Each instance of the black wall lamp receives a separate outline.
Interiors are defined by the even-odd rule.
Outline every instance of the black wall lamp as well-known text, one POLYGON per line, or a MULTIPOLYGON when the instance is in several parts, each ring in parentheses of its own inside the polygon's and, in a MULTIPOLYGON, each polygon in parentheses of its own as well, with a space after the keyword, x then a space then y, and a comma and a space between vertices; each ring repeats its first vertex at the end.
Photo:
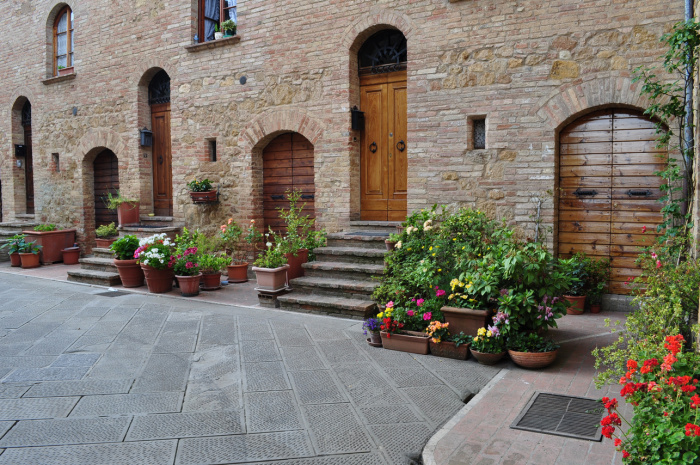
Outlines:
POLYGON ((151 147, 153 143, 152 131, 148 130, 145 126, 144 128, 140 130, 140 145, 144 147, 151 147))
POLYGON ((365 117, 364 112, 360 111, 356 105, 351 110, 351 129, 356 130, 363 131, 365 127, 365 117))
POLYGON ((24 145, 19 144, 15 144, 15 156, 18 157, 22 157, 26 156, 26 146, 24 145))

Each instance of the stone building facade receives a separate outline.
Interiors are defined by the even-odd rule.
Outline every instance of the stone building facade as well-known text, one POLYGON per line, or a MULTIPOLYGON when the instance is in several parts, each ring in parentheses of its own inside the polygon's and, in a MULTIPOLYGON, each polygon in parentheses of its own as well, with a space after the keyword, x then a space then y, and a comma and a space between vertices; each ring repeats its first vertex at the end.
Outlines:
POLYGON ((14 148, 24 143, 22 107, 30 101, 35 219, 78 228, 80 237, 90 239, 95 228, 94 159, 107 148, 117 157, 119 188, 125 196, 141 200, 141 213, 153 213, 153 149, 139 145, 139 129, 152 126, 147 87, 161 69, 170 77, 170 140, 172 159, 172 216, 191 227, 214 228, 231 215, 240 220, 261 217, 264 208, 262 152, 280 133, 300 133, 313 147, 313 181, 317 222, 333 232, 362 217, 362 132, 351 129, 351 108, 363 105, 357 53, 370 36, 383 30, 398 30, 406 37, 406 179, 405 206, 409 212, 438 203, 471 205, 532 231, 539 198, 544 225, 557 226, 556 197, 560 130, 583 115, 604 108, 644 109, 647 103, 631 77, 635 67, 657 63, 662 51, 658 38, 683 16, 683 3, 654 0, 526 0, 489 2, 484 0, 414 0, 342 1, 238 0, 238 38, 193 44, 198 22, 198 0, 74 0, 68 4, 50 0, 11 0, 0 2, 2 50, 0 56, 0 173, 3 221, 27 215, 26 172, 14 148), (74 68, 71 74, 55 77, 53 42, 56 17, 66 5, 73 10, 74 68), (219 186, 220 202, 214 205, 193 205, 185 183, 205 176, 219 186), (485 148, 475 148, 473 121, 485 119, 485 148), (212 140, 216 142, 216 160, 211 157, 212 140))

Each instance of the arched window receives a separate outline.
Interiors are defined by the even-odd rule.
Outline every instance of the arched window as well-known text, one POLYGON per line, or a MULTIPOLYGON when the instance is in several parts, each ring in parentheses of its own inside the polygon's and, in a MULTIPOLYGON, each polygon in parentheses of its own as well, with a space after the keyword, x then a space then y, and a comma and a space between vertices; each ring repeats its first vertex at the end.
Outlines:
POLYGON ((53 71, 54 75, 59 75, 59 70, 73 67, 73 51, 74 47, 73 15, 72 10, 66 6, 57 14, 54 26, 54 62, 53 71))
POLYGON ((399 30, 383 30, 376 33, 367 39, 360 49, 358 55, 360 75, 369 74, 378 74, 404 70, 407 68, 407 42, 405 37, 399 30))

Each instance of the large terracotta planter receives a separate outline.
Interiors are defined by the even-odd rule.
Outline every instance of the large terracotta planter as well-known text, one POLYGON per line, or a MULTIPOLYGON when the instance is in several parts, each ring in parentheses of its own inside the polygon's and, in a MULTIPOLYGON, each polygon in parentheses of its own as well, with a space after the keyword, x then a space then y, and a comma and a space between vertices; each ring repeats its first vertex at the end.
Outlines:
POLYGON ((204 274, 201 275, 201 284, 203 290, 215 290, 221 288, 221 272, 216 273, 204 274))
POLYGON ((141 264, 141 267, 144 273, 145 279, 149 292, 154 293, 163 293, 172 291, 174 274, 172 269, 157 270, 150 266, 141 264))
POLYGON ((572 305, 567 308, 567 315, 580 315, 584 313, 585 303, 586 296, 564 296, 564 298, 572 305))
POLYGON ((308 249, 299 249, 296 256, 290 253, 285 254, 289 266, 288 275, 288 279, 293 279, 304 276, 304 270, 301 264, 308 263, 308 249))
POLYGON ((96 238, 96 247, 101 248, 108 248, 112 245, 111 244, 115 242, 117 238, 96 238))
POLYGON ((205 203, 211 203, 217 201, 217 190, 210 190, 212 191, 198 192, 190 192, 190 196, 194 204, 205 203))
POLYGON ((47 231, 22 231, 27 236, 25 242, 34 242, 41 247, 39 256, 41 264, 49 264, 62 261, 63 257, 63 249, 72 247, 75 243, 76 229, 63 229, 65 230, 47 231))
POLYGON ((201 272, 197 275, 193 276, 176 276, 179 284, 179 286, 182 296, 186 297, 190 297, 199 295, 200 282, 201 272))
POLYGON ((73 247, 67 248, 62 250, 63 263, 67 265, 74 265, 79 263, 80 251, 79 247, 73 247))
POLYGON ((454 342, 445 341, 438 343, 434 343, 431 339, 429 342, 430 349, 430 353, 435 356, 461 360, 466 360, 469 355, 469 343, 461 344, 457 348, 454 342))
POLYGON ((542 368, 548 366, 556 360, 558 349, 548 352, 520 352, 508 349, 508 353, 512 361, 523 368, 533 368, 531 369, 542 368))
POLYGON ((287 287, 287 272, 289 268, 289 265, 284 265, 276 269, 253 267, 252 269, 256 274, 258 289, 264 291, 278 291, 287 287))
POLYGON ((35 268, 40 266, 40 261, 39 254, 29 253, 19 253, 21 262, 21 267, 24 269, 35 268))
POLYGON ((18 252, 13 253, 9 254, 11 265, 13 267, 17 267, 21 266, 21 260, 20 256, 18 252))
POLYGON ((425 355, 429 353, 429 338, 427 334, 413 331, 407 331, 400 333, 392 334, 382 331, 380 333, 383 347, 386 349, 425 355))
POLYGON ((231 283, 243 283, 248 281, 247 273, 248 271, 248 262, 242 264, 230 265, 227 266, 228 282, 231 283))
POLYGON ((480 310, 445 306, 441 308, 443 314, 446 322, 449 323, 449 332, 455 336, 462 332, 467 335, 476 336, 478 329, 486 327, 490 323, 489 312, 486 310, 480 310))
POLYGON ((485 365, 493 365, 497 363, 502 359, 506 352, 496 353, 482 353, 470 348, 470 352, 479 363, 485 365))
POLYGON ((144 272, 140 265, 138 264, 136 259, 126 260, 122 260, 114 259, 114 264, 118 271, 123 287, 128 288, 140 287, 144 285, 144 272))
POLYGON ((140 205, 140 202, 124 202, 118 206, 117 210, 118 220, 119 226, 123 226, 131 224, 138 224, 140 221, 140 213, 139 209, 140 205))

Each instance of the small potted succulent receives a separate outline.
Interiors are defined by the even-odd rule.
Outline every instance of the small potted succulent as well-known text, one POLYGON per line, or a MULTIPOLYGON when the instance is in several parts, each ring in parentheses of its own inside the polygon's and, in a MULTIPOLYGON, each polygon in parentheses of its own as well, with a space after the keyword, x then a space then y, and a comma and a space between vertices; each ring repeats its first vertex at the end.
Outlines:
POLYGON ((555 360, 560 346, 549 339, 535 333, 519 333, 509 339, 508 344, 508 353, 513 362, 522 367, 527 368, 542 368, 552 364, 555 360))
POLYGON ((382 345, 381 337, 380 333, 381 327, 381 321, 378 319, 373 317, 366 319, 363 323, 363 330, 365 335, 370 335, 367 339, 368 344, 374 347, 381 347, 382 345))
POLYGON ((274 292, 282 290, 287 287, 287 271, 289 268, 287 261, 279 246, 268 242, 265 248, 259 255, 255 261, 252 270, 255 272, 259 290, 270 292, 274 292))
POLYGON ((235 35, 237 30, 237 26, 236 22, 231 19, 222 22, 221 29, 222 29, 224 34, 223 37, 231 37, 235 35))
POLYGON ((125 225, 136 224, 140 223, 140 202, 138 201, 129 199, 121 195, 121 194, 118 190, 115 196, 110 192, 103 200, 108 209, 113 211, 117 211, 119 227, 124 227, 125 225))
POLYGON ((134 256, 136 251, 139 247, 139 239, 134 235, 127 235, 118 239, 110 245, 110 250, 115 254, 114 262, 119 274, 123 286, 126 288, 140 287, 144 285, 144 272, 134 256))
POLYGON ((190 191, 190 196, 193 203, 198 204, 217 202, 217 192, 214 188, 210 180, 206 179, 200 181, 196 179, 187 183, 187 186, 190 191))
POLYGON ((11 267, 18 267, 21 265, 20 252, 25 243, 26 235, 22 234, 17 234, 7 239, 6 241, 0 248, 1 249, 8 248, 7 252, 9 256, 11 263, 11 267))
POLYGON ((219 40, 223 38, 223 32, 221 32, 218 24, 216 24, 215 27, 215 40, 219 40))
POLYGON ((39 253, 42 247, 41 245, 38 245, 34 242, 25 242, 21 248, 19 252, 21 263, 22 269, 35 268, 40 266, 39 253))
POLYGON ((201 273, 199 267, 199 256, 197 252, 197 248, 194 247, 176 251, 176 255, 171 256, 171 261, 169 265, 172 269, 178 282, 182 296, 187 297, 197 296, 199 293, 201 273))
POLYGON ((492 327, 488 329, 484 328, 479 329, 476 336, 472 340, 470 350, 471 353, 480 364, 489 365, 493 365, 502 359, 506 352, 503 338, 499 334, 497 329, 492 327))
POLYGON ((108 248, 115 241, 119 234, 116 226, 114 222, 107 225, 102 225, 98 227, 95 231, 96 237, 96 246, 102 248, 108 248))

